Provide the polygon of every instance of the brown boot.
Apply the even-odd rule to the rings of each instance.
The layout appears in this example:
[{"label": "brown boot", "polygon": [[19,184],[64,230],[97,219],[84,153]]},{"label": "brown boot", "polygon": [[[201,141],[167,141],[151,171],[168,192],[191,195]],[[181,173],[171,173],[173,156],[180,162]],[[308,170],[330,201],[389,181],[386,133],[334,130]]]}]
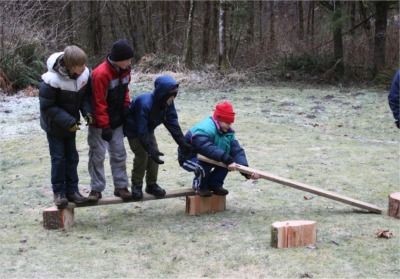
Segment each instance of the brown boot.
[{"label": "brown boot", "polygon": [[87,198],[90,203],[97,203],[99,199],[103,198],[102,197],[102,194],[103,193],[92,190]]},{"label": "brown boot", "polygon": [[124,201],[128,201],[133,199],[133,197],[129,191],[127,187],[123,188],[115,188],[114,193],[115,196],[119,197]]}]

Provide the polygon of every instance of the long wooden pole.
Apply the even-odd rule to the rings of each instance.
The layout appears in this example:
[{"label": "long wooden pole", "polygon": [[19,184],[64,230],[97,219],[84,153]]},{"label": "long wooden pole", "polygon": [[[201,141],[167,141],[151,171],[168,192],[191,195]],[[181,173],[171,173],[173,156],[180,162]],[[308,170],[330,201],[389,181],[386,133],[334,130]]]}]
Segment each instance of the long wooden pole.
[{"label": "long wooden pole", "polygon": [[[237,170],[243,173],[250,174],[254,173],[258,173],[261,178],[281,184],[297,189],[308,192],[331,199],[347,204],[370,211],[371,212],[381,214],[383,210],[374,205],[341,195],[337,194],[333,192],[324,190],[302,183],[297,182],[289,179],[284,178],[271,174],[266,173],[261,171],[244,166],[238,164]],[[201,155],[197,155],[199,160],[223,167],[228,167],[221,162],[218,162],[208,158]]]}]

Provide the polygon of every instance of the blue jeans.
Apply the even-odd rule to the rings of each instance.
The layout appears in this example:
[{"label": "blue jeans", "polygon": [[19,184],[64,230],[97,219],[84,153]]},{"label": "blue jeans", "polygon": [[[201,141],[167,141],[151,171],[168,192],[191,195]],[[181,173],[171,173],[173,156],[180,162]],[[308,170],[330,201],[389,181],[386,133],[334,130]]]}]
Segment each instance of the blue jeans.
[{"label": "blue jeans", "polygon": [[208,189],[209,187],[213,187],[218,188],[223,187],[224,181],[228,173],[228,169],[222,167],[216,166],[212,164],[198,160],[197,157],[194,157],[188,160],[187,160],[182,164],[182,168],[190,172],[194,172],[195,176],[193,180],[193,188],[198,189]]},{"label": "blue jeans", "polygon": [[53,193],[72,194],[78,191],[78,184],[79,180],[77,172],[77,168],[79,161],[79,156],[76,147],[76,143],[75,136],[71,137],[57,137],[50,135],[52,134],[47,133],[47,137],[49,145],[50,154],[51,158],[51,180]]}]

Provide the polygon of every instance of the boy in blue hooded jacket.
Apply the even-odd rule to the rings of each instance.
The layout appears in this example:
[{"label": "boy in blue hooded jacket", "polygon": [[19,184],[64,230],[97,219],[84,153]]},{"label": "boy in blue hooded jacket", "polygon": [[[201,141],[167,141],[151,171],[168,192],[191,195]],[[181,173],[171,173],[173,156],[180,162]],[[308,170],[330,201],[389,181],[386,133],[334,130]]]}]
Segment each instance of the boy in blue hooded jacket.
[{"label": "boy in blue hooded jacket", "polygon": [[155,135],[154,133],[157,126],[163,124],[167,129],[175,141],[179,146],[183,153],[189,153],[191,146],[186,142],[178,121],[177,113],[174,104],[174,100],[177,96],[179,85],[173,78],[167,75],[162,75],[155,80],[155,90],[151,92],[139,95],[132,100],[129,107],[129,114],[124,125],[124,133],[128,140],[131,149],[134,154],[131,182],[132,182],[132,197],[137,200],[143,198],[142,186],[145,175],[146,185],[145,191],[157,197],[163,197],[167,192],[157,184],[158,173],[159,165],[165,163],[159,157],[165,155],[159,151]]}]

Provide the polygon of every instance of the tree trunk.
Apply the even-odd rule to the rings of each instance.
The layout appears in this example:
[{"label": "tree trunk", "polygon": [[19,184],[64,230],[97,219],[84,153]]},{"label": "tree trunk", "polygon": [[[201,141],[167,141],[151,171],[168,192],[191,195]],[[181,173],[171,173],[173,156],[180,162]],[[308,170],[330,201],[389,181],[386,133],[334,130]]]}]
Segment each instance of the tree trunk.
[{"label": "tree trunk", "polygon": [[97,55],[102,52],[102,23],[101,21],[102,17],[100,11],[100,2],[98,1],[90,1],[89,4],[89,26],[88,24],[89,32],[89,44],[91,45],[91,49],[94,55]]},{"label": "tree trunk", "polygon": [[332,20],[333,22],[333,33],[334,53],[334,57],[336,62],[335,71],[337,75],[341,78],[343,77],[344,71],[343,50],[342,26],[342,25],[340,21],[342,16],[342,7],[340,2],[338,1],[334,7]]},{"label": "tree trunk", "polygon": [[382,1],[374,1],[375,6],[376,10],[375,23],[375,28],[374,51],[374,71],[373,73],[375,77],[385,66],[386,39],[387,12],[387,8],[388,6],[386,2]]},{"label": "tree trunk", "polygon": [[315,2],[311,1],[310,3],[309,1],[309,6],[307,20],[307,33],[309,40],[311,42],[311,46],[313,49],[314,45],[314,27],[315,9]]},{"label": "tree trunk", "polygon": [[225,46],[226,48],[226,38],[225,31],[226,17],[224,0],[220,0],[219,3],[219,15],[218,19],[219,33],[218,39],[219,51],[218,67],[219,71],[223,74],[227,72],[229,68],[229,64],[228,61]]},{"label": "tree trunk", "polygon": [[270,8],[271,14],[270,18],[269,41],[270,47],[268,47],[272,50],[274,50],[276,49],[276,45],[275,28],[275,19],[274,4],[274,0],[273,0],[269,2],[270,4]]},{"label": "tree trunk", "polygon": [[299,40],[303,40],[304,38],[304,19],[303,6],[303,2],[302,0],[298,0],[298,21],[299,25],[298,32],[298,38]]},{"label": "tree trunk", "polygon": [[186,38],[185,49],[183,58],[183,62],[188,69],[192,69],[194,65],[193,58],[194,60],[193,53],[193,17],[195,8],[195,4],[194,0],[191,0],[190,3],[189,15],[188,17]]},{"label": "tree trunk", "polygon": [[206,64],[208,58],[210,46],[210,32],[211,28],[210,21],[211,17],[210,16],[212,11],[211,6],[211,2],[207,0],[207,1],[204,2],[204,6],[203,27],[203,37],[202,56],[202,60],[203,64]]}]

